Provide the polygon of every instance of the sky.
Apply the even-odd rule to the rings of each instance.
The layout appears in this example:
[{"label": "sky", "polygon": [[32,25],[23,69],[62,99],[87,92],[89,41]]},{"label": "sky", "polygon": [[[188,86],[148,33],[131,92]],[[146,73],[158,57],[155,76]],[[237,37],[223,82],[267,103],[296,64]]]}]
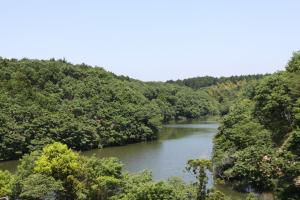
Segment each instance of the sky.
[{"label": "sky", "polygon": [[125,75],[145,81],[161,81],[207,75],[219,77],[224,76],[247,74],[270,73],[283,69],[294,51],[300,50],[300,0],[253,0],[249,1],[231,0],[129,0],[116,0],[98,1],[86,0],[0,0],[0,56],[7,58],[32,58],[36,59],[63,58],[72,63],[84,63],[95,66],[100,66],[119,75]]}]

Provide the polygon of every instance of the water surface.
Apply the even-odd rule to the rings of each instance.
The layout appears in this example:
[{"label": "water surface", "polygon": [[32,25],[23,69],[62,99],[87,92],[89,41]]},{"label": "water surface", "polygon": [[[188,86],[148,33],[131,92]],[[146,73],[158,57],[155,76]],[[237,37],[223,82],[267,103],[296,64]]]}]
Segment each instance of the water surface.
[{"label": "water surface", "polygon": [[[109,147],[102,149],[98,149],[82,152],[83,155],[90,156],[94,155],[99,158],[106,157],[118,157],[124,164],[124,171],[137,172],[147,169],[151,171],[155,180],[159,180],[166,179],[172,176],[182,177],[186,182],[195,181],[194,177],[185,171],[186,162],[190,159],[206,158],[210,160],[212,152],[213,144],[212,140],[217,131],[218,123],[210,121],[184,121],[166,125],[160,132],[158,140],[132,144],[124,146],[114,147]],[[223,185],[216,187],[226,194],[230,196],[232,200],[236,200],[245,199],[245,195],[231,190],[229,187]],[[16,168],[18,161],[9,161],[0,163],[0,169],[6,169],[13,172]],[[211,174],[209,174],[209,187],[213,185],[213,179]]]},{"label": "water surface", "polygon": [[152,171],[154,179],[159,180],[168,178],[172,176],[178,176],[183,178],[187,181],[192,180],[192,176],[185,172],[185,167],[187,160],[201,158],[210,158],[212,150],[212,139],[216,132],[218,125],[216,122],[207,122],[192,121],[179,124],[181,123],[167,125],[160,131],[158,140],[147,142],[132,144],[126,146],[116,147],[112,147],[84,152],[83,154],[88,156],[95,155],[98,157],[118,157],[124,164],[124,169],[130,172],[137,172],[146,169]]}]

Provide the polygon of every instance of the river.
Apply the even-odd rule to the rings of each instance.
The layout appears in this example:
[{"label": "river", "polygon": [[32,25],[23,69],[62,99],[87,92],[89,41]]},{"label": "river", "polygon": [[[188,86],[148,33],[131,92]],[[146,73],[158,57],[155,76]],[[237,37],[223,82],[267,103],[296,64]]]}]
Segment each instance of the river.
[{"label": "river", "polygon": [[[124,164],[124,171],[137,172],[147,169],[151,171],[155,180],[159,180],[166,179],[172,176],[182,177],[187,182],[195,180],[192,176],[185,171],[185,165],[188,159],[207,158],[211,158],[213,145],[212,140],[217,131],[218,123],[213,121],[184,121],[166,125],[161,130],[159,134],[159,139],[154,141],[144,142],[116,147],[110,147],[82,152],[83,155],[90,156],[94,155],[97,157],[118,157]],[[223,192],[231,196],[231,199],[235,200],[244,199],[244,195],[233,191],[229,188],[225,186],[216,186]],[[18,161],[9,161],[0,163],[0,169],[6,169],[10,171],[15,171]],[[212,186],[213,180],[211,173],[209,176],[209,186]]]}]

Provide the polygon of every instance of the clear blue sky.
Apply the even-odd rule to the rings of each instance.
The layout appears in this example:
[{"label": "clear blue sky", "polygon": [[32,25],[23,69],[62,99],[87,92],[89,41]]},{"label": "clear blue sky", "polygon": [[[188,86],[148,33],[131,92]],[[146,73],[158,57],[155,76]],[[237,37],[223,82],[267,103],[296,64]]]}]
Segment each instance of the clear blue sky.
[{"label": "clear blue sky", "polygon": [[300,49],[300,0],[253,0],[249,1],[233,0],[206,1],[196,0],[118,0],[97,1],[85,0],[53,0],[49,1],[33,0],[4,0],[0,2],[1,7],[0,18],[0,56],[4,57],[24,58],[22,57],[44,59],[53,58],[64,58],[73,63],[83,63],[100,66],[117,74],[121,74],[144,80],[165,80],[207,75],[222,76],[271,72],[283,69],[292,52]]}]

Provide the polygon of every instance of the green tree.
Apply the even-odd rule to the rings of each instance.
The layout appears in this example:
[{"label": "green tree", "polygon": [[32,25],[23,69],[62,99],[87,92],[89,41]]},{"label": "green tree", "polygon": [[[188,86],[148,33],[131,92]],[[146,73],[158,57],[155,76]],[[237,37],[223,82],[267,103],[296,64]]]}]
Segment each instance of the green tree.
[{"label": "green tree", "polygon": [[122,174],[122,164],[115,158],[108,158],[98,159],[94,157],[90,157],[92,158],[87,158],[84,164],[86,188],[89,190],[88,195],[90,199],[99,199],[103,200],[115,195],[119,192],[121,188],[123,175]]},{"label": "green tree", "polygon": [[120,199],[125,200],[176,200],[176,198],[174,190],[167,184],[163,182],[160,182],[156,183],[148,183],[144,184],[139,187],[137,187],[132,191],[131,192],[126,194],[123,198]]},{"label": "green tree", "polygon": [[120,187],[121,183],[121,180],[113,177],[111,176],[98,176],[91,186],[90,193],[90,198],[93,199],[105,200],[112,196],[116,194],[116,193]]},{"label": "green tree", "polygon": [[82,182],[83,176],[83,171],[81,159],[78,154],[67,148],[67,146],[60,143],[54,143],[44,147],[40,157],[36,160],[34,170],[35,173],[38,173],[53,177],[56,181],[61,181],[64,188],[65,192],[61,194],[63,196],[60,198],[67,198],[80,199],[85,198],[85,192],[84,183]]},{"label": "green tree", "polygon": [[299,52],[294,52],[293,55],[289,61],[286,67],[286,70],[289,72],[295,72],[300,70],[300,52],[298,51]]},{"label": "green tree", "polygon": [[19,196],[23,199],[37,200],[44,199],[57,199],[60,193],[63,192],[63,188],[62,183],[61,181],[57,181],[52,177],[40,174],[32,174],[20,182],[21,186],[21,192]]},{"label": "green tree", "polygon": [[279,142],[287,133],[291,131],[292,127],[291,128],[292,122],[292,105],[293,105],[291,97],[290,90],[288,86],[288,83],[284,76],[280,74],[276,74],[262,80],[262,82],[257,86],[254,98],[255,102],[255,117],[257,117],[262,124],[272,131],[275,141]]},{"label": "green tree", "polygon": [[210,190],[206,198],[204,199],[207,200],[230,200],[230,198],[226,196],[226,195],[219,191],[214,189],[213,189],[211,190]]},{"label": "green tree", "polygon": [[200,159],[202,160],[197,159],[195,160],[189,160],[187,163],[186,169],[194,174],[198,182],[196,183],[197,185],[197,200],[205,200],[207,194],[207,190],[206,187],[208,179],[206,173],[207,170],[211,170],[212,164],[210,160]]},{"label": "green tree", "polygon": [[197,199],[196,198],[197,191],[196,189],[193,185],[187,184],[180,178],[176,177],[172,177],[168,179],[167,182],[173,189],[175,193],[176,199],[185,200]]},{"label": "green tree", "polygon": [[243,190],[250,186],[258,192],[271,192],[275,194],[275,198],[282,199],[299,199],[300,195],[299,190],[299,176],[300,172],[299,151],[299,99],[300,95],[299,90],[300,86],[299,65],[299,52],[296,52],[291,59],[288,64],[285,71],[279,72],[266,77],[259,81],[253,87],[249,87],[236,103],[231,108],[228,114],[223,118],[219,131],[214,140],[214,146],[213,157],[215,176],[228,182],[232,182],[237,189]]},{"label": "green tree", "polygon": [[0,169],[0,197],[9,196],[12,194],[12,190],[15,179],[13,175],[7,171],[1,171]]}]

